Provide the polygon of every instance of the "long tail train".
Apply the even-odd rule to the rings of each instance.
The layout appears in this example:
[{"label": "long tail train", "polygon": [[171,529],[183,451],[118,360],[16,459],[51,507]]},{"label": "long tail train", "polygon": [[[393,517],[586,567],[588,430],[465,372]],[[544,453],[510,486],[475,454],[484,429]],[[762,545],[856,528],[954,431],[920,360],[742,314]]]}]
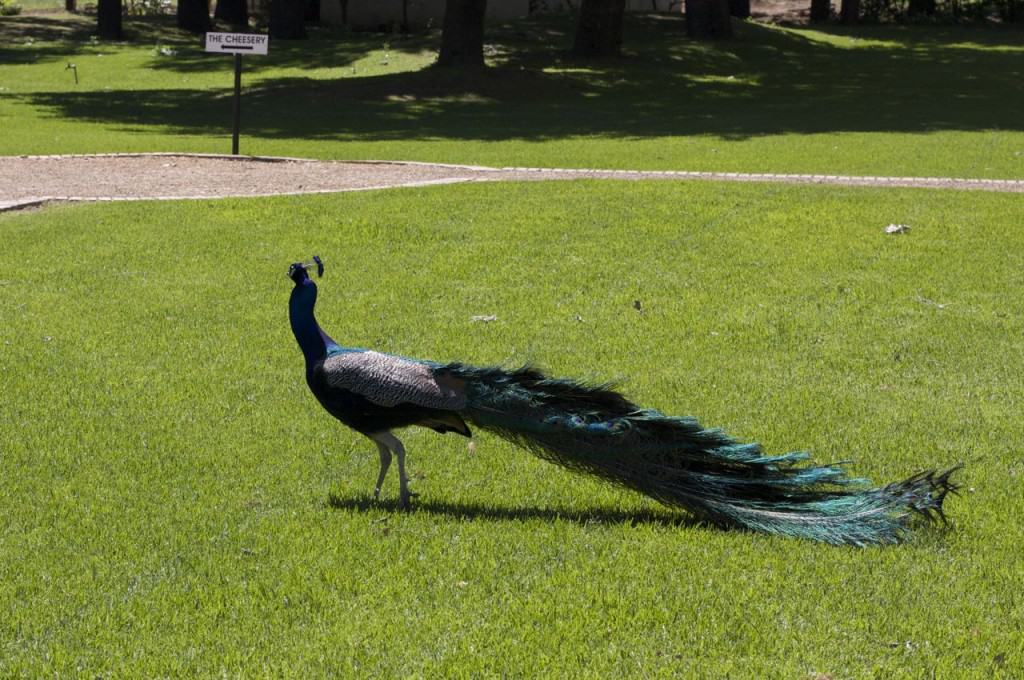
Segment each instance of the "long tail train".
[{"label": "long tail train", "polygon": [[914,517],[944,521],[943,502],[949,492],[959,489],[950,477],[961,465],[942,472],[926,471],[885,487],[871,488],[867,480],[848,477],[841,464],[797,466],[809,458],[805,452],[766,457],[758,444],[740,444],[720,431],[704,429],[694,418],[673,417],[635,405],[607,385],[588,385],[565,379],[553,379],[530,367],[512,371],[450,364],[439,368],[453,377],[465,380],[467,401],[463,415],[478,426],[526,446],[542,458],[640,492],[667,505],[680,507],[713,524],[842,544],[862,545],[900,542]]}]

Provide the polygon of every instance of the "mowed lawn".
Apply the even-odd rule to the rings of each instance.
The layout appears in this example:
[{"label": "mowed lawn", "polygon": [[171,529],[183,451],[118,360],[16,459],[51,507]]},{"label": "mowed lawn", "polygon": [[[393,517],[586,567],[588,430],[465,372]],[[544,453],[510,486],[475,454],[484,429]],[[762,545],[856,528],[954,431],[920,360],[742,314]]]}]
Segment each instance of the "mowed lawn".
[{"label": "mowed lawn", "polygon": [[[185,676],[518,677],[1018,677],[1024,661],[1022,406],[1024,402],[1024,251],[1019,196],[916,190],[596,182],[467,185],[317,197],[71,206],[0,215],[0,668],[0,676]],[[902,546],[858,549],[709,529],[634,495],[562,471],[484,433],[471,456],[463,439],[415,430],[405,433],[419,509],[405,515],[394,510],[397,480],[390,479],[381,504],[368,500],[377,466],[374,447],[324,414],[303,385],[302,360],[287,325],[288,263],[318,253],[327,264],[317,316],[341,342],[419,357],[514,365],[531,360],[565,376],[618,379],[633,399],[671,413],[692,415],[776,452],[805,448],[819,461],[854,460],[853,471],[885,484],[921,469],[964,463],[962,495],[948,499],[951,528],[924,529]],[[885,235],[891,221],[912,225],[907,235]]]},{"label": "mowed lawn", "polygon": [[[241,153],[344,159],[400,159],[474,164],[880,175],[1024,178],[1024,30],[1000,26],[921,26],[797,29],[737,21],[735,40],[708,44],[688,40],[680,16],[628,14],[623,58],[611,60],[575,60],[567,56],[574,29],[571,15],[553,16],[488,28],[485,49],[491,68],[483,74],[461,75],[430,69],[439,45],[439,31],[410,36],[313,30],[309,41],[275,41],[268,56],[245,58]],[[7,155],[139,151],[194,151],[227,153],[230,149],[232,58],[202,52],[200,38],[173,28],[173,18],[126,19],[127,43],[98,43],[92,17],[55,15],[0,18],[0,153]]]}]

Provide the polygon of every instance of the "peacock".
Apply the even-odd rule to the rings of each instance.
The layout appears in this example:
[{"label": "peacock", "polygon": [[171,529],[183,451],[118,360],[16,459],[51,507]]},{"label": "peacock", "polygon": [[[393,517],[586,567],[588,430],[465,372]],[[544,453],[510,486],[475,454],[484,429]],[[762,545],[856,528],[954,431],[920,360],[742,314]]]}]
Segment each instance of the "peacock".
[{"label": "peacock", "polygon": [[531,365],[513,370],[411,359],[368,349],[341,347],[318,325],[314,312],[318,289],[308,272],[315,267],[319,278],[325,269],[320,257],[312,261],[291,264],[287,275],[294,283],[289,302],[290,325],[305,360],[306,381],[314,396],[333,417],[375,442],[381,463],[373,494],[378,499],[393,456],[398,459],[399,507],[409,509],[412,497],[405,462],[406,450],[393,431],[414,425],[471,438],[471,425],[490,431],[527,448],[544,459],[642,493],[670,507],[683,509],[710,525],[858,546],[899,542],[907,536],[915,518],[946,521],[942,502],[959,487],[950,478],[961,464],[941,472],[930,470],[882,487],[872,488],[867,480],[847,476],[843,463],[815,466],[803,451],[767,456],[757,443],[740,443],[716,429],[705,429],[693,417],[676,417],[634,404],[609,385],[550,377]]}]

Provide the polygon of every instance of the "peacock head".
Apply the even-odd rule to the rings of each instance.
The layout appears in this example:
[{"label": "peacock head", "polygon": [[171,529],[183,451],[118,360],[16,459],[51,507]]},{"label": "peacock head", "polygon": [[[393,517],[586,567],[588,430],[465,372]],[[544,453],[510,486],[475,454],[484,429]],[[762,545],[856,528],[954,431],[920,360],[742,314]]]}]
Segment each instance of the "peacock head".
[{"label": "peacock head", "polygon": [[322,277],[324,270],[324,266],[319,256],[314,256],[312,262],[299,262],[291,264],[288,271],[288,277],[293,280],[296,285],[302,285],[305,281],[309,280],[307,269],[315,266],[317,271],[317,276]]}]

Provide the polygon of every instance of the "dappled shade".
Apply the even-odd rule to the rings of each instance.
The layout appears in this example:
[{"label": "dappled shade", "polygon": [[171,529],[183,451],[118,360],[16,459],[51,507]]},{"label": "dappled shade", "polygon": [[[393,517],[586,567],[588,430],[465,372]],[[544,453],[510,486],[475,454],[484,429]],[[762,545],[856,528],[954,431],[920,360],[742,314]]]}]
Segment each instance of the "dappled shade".
[{"label": "dappled shade", "polygon": [[[703,45],[685,39],[682,19],[628,17],[625,58],[597,64],[570,61],[556,46],[569,47],[573,27],[555,21],[538,23],[529,37],[495,31],[490,39],[504,51],[497,67],[456,77],[430,69],[368,77],[350,77],[348,66],[379,45],[377,37],[331,42],[314,51],[281,42],[266,59],[252,60],[246,93],[246,135],[273,138],[388,140],[433,139],[490,140],[518,139],[541,140],[585,135],[647,137],[715,134],[729,140],[776,134],[863,131],[928,132],[938,130],[1024,129],[1020,34],[1012,31],[975,31],[970,39],[1013,49],[982,49],[963,42],[965,34],[955,29],[877,29],[874,41],[852,48],[832,42],[828,35],[791,31],[749,23],[739,25],[736,41]],[[114,90],[42,92],[19,95],[59,116],[129,127],[163,126],[186,134],[222,128],[227,88],[220,94],[206,89]],[[230,70],[230,63],[193,48],[171,60],[154,56],[151,68],[185,72]],[[260,82],[260,70],[283,65],[338,69],[336,79],[280,78]],[[393,42],[392,49],[423,50],[429,42]],[[839,37],[849,30],[838,26],[827,29]]]}]

